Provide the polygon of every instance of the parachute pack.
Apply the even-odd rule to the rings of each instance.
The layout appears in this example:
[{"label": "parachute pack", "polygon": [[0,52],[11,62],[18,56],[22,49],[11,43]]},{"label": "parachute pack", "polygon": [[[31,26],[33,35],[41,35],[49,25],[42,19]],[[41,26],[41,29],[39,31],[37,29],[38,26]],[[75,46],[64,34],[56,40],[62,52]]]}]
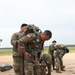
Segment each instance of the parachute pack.
[{"label": "parachute pack", "polygon": [[30,33],[35,33],[35,35],[39,35],[37,34],[42,32],[40,28],[39,30],[39,27],[35,26],[36,25],[29,24],[27,27],[26,31],[22,33],[19,37],[19,39],[25,35],[29,34]]},{"label": "parachute pack", "polygon": [[36,33],[41,32],[41,30],[39,29],[40,28],[34,25],[28,25],[27,29],[25,33],[26,34],[31,33],[35,33],[38,34]]}]

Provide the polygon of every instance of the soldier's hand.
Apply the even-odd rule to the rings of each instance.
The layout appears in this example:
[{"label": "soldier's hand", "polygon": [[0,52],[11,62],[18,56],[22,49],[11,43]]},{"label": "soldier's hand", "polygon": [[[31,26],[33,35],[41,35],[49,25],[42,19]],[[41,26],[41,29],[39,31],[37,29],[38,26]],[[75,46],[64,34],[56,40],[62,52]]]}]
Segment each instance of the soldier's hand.
[{"label": "soldier's hand", "polygon": [[18,46],[18,53],[22,54],[23,53],[25,52],[24,47],[21,47],[19,44]]},{"label": "soldier's hand", "polygon": [[25,52],[24,53],[24,58],[27,62],[28,60],[29,53]]}]

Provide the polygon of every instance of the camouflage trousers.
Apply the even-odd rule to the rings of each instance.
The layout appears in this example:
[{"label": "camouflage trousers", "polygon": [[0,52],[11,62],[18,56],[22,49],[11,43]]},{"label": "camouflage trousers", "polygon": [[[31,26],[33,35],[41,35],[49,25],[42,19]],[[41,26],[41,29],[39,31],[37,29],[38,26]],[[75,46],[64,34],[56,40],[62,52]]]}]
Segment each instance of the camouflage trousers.
[{"label": "camouflage trousers", "polygon": [[25,66],[24,70],[25,74],[26,75],[46,75],[46,65],[36,64],[30,63],[26,63]]},{"label": "camouflage trousers", "polygon": [[[41,63],[42,69],[44,69],[42,70],[42,74],[44,72],[45,75],[45,72],[46,72],[47,75],[51,75],[51,64],[52,64],[52,59],[50,54],[42,54],[40,58],[40,63]],[[45,71],[45,68],[46,68],[46,71]],[[45,67],[46,64],[46,67]],[[43,70],[44,70],[44,71]],[[45,72],[44,71],[45,71]]]},{"label": "camouflage trousers", "polygon": [[22,59],[23,61],[22,57],[20,57],[16,56],[18,57],[13,57],[13,67],[15,74],[16,75],[23,75],[22,64]]},{"label": "camouflage trousers", "polygon": [[56,57],[56,69],[58,70],[62,70],[63,68],[63,64],[62,57]]},{"label": "camouflage trousers", "polygon": [[51,58],[53,69],[55,68],[55,57],[52,53]]},{"label": "camouflage trousers", "polygon": [[[24,60],[24,71],[25,75],[46,75],[46,65],[35,64],[27,62]],[[13,67],[15,74],[16,75],[23,75],[23,71],[22,64],[23,60],[22,57],[13,57]]]},{"label": "camouflage trousers", "polygon": [[34,67],[34,75],[46,75],[46,65],[44,64],[35,64]]},{"label": "camouflage trousers", "polygon": [[31,63],[26,62],[24,66],[24,69],[25,75],[34,75],[34,65]]},{"label": "camouflage trousers", "polygon": [[[34,75],[34,74],[33,71],[34,73],[33,68],[33,64],[31,63],[29,63],[24,60],[24,65],[22,64],[23,62],[23,58],[21,57],[16,56],[14,57],[13,58],[13,67],[15,74],[16,75],[25,75],[23,74],[28,75]],[[23,65],[24,67],[24,74],[23,71]]]}]

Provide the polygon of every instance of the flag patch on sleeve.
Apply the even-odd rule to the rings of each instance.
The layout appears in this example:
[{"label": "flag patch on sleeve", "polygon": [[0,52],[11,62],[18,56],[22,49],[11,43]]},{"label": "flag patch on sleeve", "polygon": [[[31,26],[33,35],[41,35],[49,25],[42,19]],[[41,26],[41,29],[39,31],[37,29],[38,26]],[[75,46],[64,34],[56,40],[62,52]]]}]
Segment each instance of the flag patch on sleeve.
[{"label": "flag patch on sleeve", "polygon": [[30,34],[27,34],[27,37],[30,38],[31,37]]}]

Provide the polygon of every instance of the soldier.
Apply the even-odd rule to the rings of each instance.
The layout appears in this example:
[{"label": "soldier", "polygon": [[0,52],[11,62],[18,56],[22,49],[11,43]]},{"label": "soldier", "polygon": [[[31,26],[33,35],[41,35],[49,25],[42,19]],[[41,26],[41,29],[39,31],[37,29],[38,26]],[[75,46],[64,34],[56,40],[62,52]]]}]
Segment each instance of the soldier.
[{"label": "soldier", "polygon": [[[47,75],[51,75],[51,63],[52,63],[50,54],[44,54],[46,53],[42,54],[41,53],[40,62],[41,64],[45,64],[48,70],[48,71]],[[45,68],[44,67],[44,69],[45,69]],[[44,70],[43,69],[43,71],[44,71]]]},{"label": "soldier", "polygon": [[55,63],[54,50],[57,48],[55,46],[57,42],[56,41],[55,39],[53,42],[52,40],[52,43],[49,47],[48,53],[51,55],[52,62],[53,70],[57,70],[55,68]]},{"label": "soldier", "polygon": [[[57,73],[61,73],[61,71],[66,71],[64,70],[63,61],[62,59],[63,59],[63,57],[65,55],[65,53],[68,53],[69,52],[69,49],[65,45],[58,45],[56,46],[57,47],[57,49],[55,54],[55,59],[56,59],[56,71]],[[60,70],[62,70],[60,71]]]},{"label": "soldier", "polygon": [[15,74],[16,75],[23,75],[22,67],[21,63],[22,65],[22,55],[18,53],[18,43],[17,42],[21,33],[25,32],[26,28],[27,28],[27,24],[22,24],[21,27],[20,31],[13,34],[11,38],[11,43],[13,47],[13,66]]},{"label": "soldier", "polygon": [[[48,40],[52,37],[52,35],[51,31],[47,30],[45,31],[37,34],[39,35],[37,35],[34,33],[27,34],[27,35],[18,40],[18,53],[20,54],[24,53],[24,57],[27,62],[32,63],[37,63],[38,65],[38,61],[36,62],[37,59],[36,58],[37,55],[40,51],[40,55],[41,54],[43,46],[43,43]],[[34,67],[35,71],[34,75],[40,75],[41,75],[40,70],[37,70],[37,68],[39,68],[39,66],[35,65],[38,67],[36,68],[37,67]],[[31,72],[29,75],[33,75],[32,73],[34,72],[28,71]],[[27,57],[30,56],[29,58]],[[28,75],[27,73],[26,75]],[[26,68],[26,67],[25,66],[25,68]],[[39,72],[38,73],[38,71],[39,71]]]}]

